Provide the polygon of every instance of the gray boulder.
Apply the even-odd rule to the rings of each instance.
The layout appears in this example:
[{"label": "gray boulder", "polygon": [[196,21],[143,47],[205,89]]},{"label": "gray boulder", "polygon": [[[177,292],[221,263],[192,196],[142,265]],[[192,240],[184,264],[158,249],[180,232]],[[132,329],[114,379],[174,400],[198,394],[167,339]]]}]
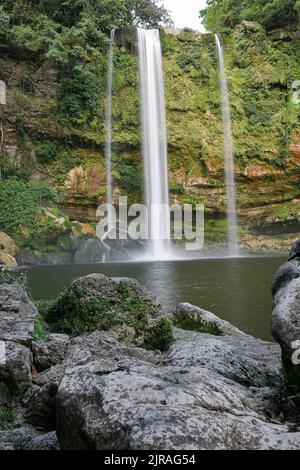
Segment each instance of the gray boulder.
[{"label": "gray boulder", "polygon": [[11,430],[4,431],[0,431],[0,450],[59,450],[59,445],[56,434],[55,432],[44,434],[39,433],[38,431],[28,426],[24,426]]},{"label": "gray boulder", "polygon": [[92,263],[98,263],[102,262],[104,257],[106,253],[106,249],[100,239],[96,238],[90,238],[88,239],[84,239],[77,242],[78,246],[75,252],[73,262],[77,264]]},{"label": "gray boulder", "polygon": [[280,289],[276,292],[273,303],[272,322],[272,334],[275,340],[280,344],[282,352],[282,361],[290,384],[300,387],[300,278],[293,278],[290,282],[284,283]]},{"label": "gray boulder", "polygon": [[117,361],[124,357],[135,358],[153,363],[157,362],[157,355],[152,352],[139,348],[127,346],[116,341],[111,334],[97,331],[91,334],[84,335],[71,339],[67,352],[61,364],[46,370],[37,376],[34,381],[35,386],[26,413],[26,421],[30,424],[46,431],[53,431],[56,427],[56,397],[59,386],[63,378],[73,367],[86,364],[96,361],[100,358],[105,361],[108,360]]},{"label": "gray boulder", "polygon": [[[279,347],[242,335],[222,337],[176,330],[175,333],[177,340],[168,353],[161,355],[119,343],[108,333],[98,332],[73,339],[64,360],[61,364],[46,371],[37,378],[36,382],[45,398],[46,385],[52,382],[56,386],[55,409],[57,435],[62,449],[117,449],[121,450],[136,449],[156,450],[247,449],[300,449],[300,432],[293,432],[289,425],[280,422],[280,411],[277,407],[275,398],[281,381]],[[32,402],[32,409],[36,409],[36,396]]]},{"label": "gray boulder", "polygon": [[69,336],[64,334],[49,334],[47,341],[32,341],[31,345],[31,349],[33,354],[33,360],[36,367],[39,372],[41,372],[51,367],[60,363],[63,359],[66,353],[69,342]]},{"label": "gray boulder", "polygon": [[10,397],[17,394],[21,394],[31,387],[32,380],[31,371],[32,356],[30,350],[26,347],[20,344],[8,341],[5,344],[5,353],[4,360],[1,360],[0,365],[0,381],[2,385],[2,401],[5,401],[5,396]]},{"label": "gray boulder", "polygon": [[280,344],[282,352],[282,360],[288,382],[293,386],[300,389],[300,292],[300,241],[297,241],[292,247],[288,259],[277,271],[274,277],[272,285],[273,302],[272,323],[272,334],[275,340]]},{"label": "gray boulder", "polygon": [[0,341],[13,341],[21,344],[28,345],[32,339],[32,336],[34,331],[35,319],[38,313],[37,309],[30,300],[26,292],[23,287],[17,284],[12,285],[6,284],[0,284]]}]

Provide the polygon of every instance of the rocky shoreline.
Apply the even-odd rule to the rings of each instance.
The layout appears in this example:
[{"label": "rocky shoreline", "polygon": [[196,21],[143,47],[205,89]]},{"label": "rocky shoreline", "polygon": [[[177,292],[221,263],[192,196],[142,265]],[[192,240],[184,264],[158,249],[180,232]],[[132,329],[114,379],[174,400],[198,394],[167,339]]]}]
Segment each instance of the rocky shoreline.
[{"label": "rocky shoreline", "polygon": [[[136,281],[125,278],[108,278],[100,274],[93,274],[76,280],[54,303],[38,311],[23,286],[16,284],[0,283],[0,342],[2,354],[0,364],[0,450],[27,449],[60,449],[167,450],[300,449],[300,426],[298,402],[290,397],[282,366],[279,346],[251,337],[209,312],[188,304],[180,304],[173,313],[164,312],[158,300]],[[280,285],[279,293],[289,282]]]}]

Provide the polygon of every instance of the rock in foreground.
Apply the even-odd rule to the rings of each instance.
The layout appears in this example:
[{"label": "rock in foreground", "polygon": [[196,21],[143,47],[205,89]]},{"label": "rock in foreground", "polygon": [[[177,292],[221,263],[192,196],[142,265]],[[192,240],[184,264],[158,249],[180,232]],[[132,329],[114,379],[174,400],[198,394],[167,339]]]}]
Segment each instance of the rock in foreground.
[{"label": "rock in foreground", "polygon": [[[82,361],[64,373],[58,387],[56,402],[57,432],[62,449],[116,449],[121,450],[136,449],[158,450],[247,449],[300,449],[300,432],[290,432],[287,424],[275,424],[267,418],[277,412],[274,400],[276,385],[280,381],[279,370],[280,365],[277,347],[249,337],[241,337],[233,343],[231,337],[214,337],[207,334],[189,333],[178,330],[177,334],[179,339],[167,354],[153,362],[153,357],[141,352],[138,356],[124,346],[120,350],[120,344],[102,333],[95,333],[90,344],[97,341],[98,349],[88,347],[89,337],[75,347],[83,348],[85,356]],[[242,357],[243,342],[248,355],[247,359]],[[76,356],[80,357],[78,349]]]},{"label": "rock in foreground", "polygon": [[[62,294],[48,314],[53,326],[66,326],[77,328],[87,324],[89,328],[103,328],[71,338],[65,335],[49,334],[46,342],[30,339],[36,310],[26,311],[31,305],[21,286],[1,285],[2,301],[0,330],[8,331],[7,319],[16,314],[16,331],[14,336],[11,320],[9,334],[4,338],[8,360],[0,369],[0,377],[3,395],[7,410],[12,409],[14,416],[4,422],[4,429],[0,434],[0,449],[30,448],[34,449],[185,450],[228,449],[300,449],[300,430],[296,422],[286,422],[278,398],[282,390],[283,378],[281,374],[280,350],[278,346],[246,335],[210,313],[186,304],[179,306],[175,313],[189,317],[204,329],[211,328],[215,334],[195,332],[175,328],[171,330],[173,343],[169,349],[163,338],[164,349],[154,348],[164,335],[164,321],[170,322],[155,298],[133,279],[112,279],[96,274],[75,281],[70,288]],[[138,347],[137,343],[145,346],[147,340],[155,351]],[[20,311],[25,313],[21,322]]]},{"label": "rock in foreground", "polygon": [[300,389],[300,244],[299,242],[294,245],[289,257],[289,260],[280,267],[277,272],[273,281],[273,293],[274,299],[273,303],[272,324],[272,335],[281,346],[283,363],[287,377],[289,383]]},{"label": "rock in foreground", "polygon": [[30,300],[26,292],[23,287],[17,284],[7,284],[0,284],[0,340],[5,341],[12,341],[27,345],[32,340],[32,336],[34,331],[35,321],[38,311]]}]

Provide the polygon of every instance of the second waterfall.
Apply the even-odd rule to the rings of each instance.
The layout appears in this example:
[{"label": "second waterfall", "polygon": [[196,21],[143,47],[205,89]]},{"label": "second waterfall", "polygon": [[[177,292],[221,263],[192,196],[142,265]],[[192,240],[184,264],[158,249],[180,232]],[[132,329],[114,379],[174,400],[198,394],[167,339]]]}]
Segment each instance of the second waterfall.
[{"label": "second waterfall", "polygon": [[138,42],[140,77],[143,147],[145,198],[149,216],[149,224],[148,228],[149,238],[149,254],[154,260],[169,257],[170,253],[170,231],[169,198],[167,152],[166,121],[165,111],[164,88],[161,44],[158,30],[153,29],[147,30],[138,28]]},{"label": "second waterfall", "polygon": [[218,35],[215,35],[216,46],[218,55],[220,78],[221,103],[222,111],[223,130],[224,142],[225,170],[227,198],[228,237],[228,256],[235,256],[239,255],[238,232],[237,225],[236,194],[235,185],[234,164],[231,117],[229,97],[228,84],[226,76],[224,60],[223,48]]}]

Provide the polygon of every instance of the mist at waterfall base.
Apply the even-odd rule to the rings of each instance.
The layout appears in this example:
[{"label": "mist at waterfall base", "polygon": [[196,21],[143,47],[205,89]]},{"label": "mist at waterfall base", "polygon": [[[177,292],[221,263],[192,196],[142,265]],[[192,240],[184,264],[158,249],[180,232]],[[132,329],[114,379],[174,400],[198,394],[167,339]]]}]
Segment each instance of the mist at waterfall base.
[{"label": "mist at waterfall base", "polygon": [[[171,225],[169,207],[168,165],[166,120],[162,52],[159,31],[155,29],[147,29],[137,28],[137,43],[139,70],[142,141],[142,149],[144,176],[144,197],[149,216],[148,220],[148,239],[135,244],[130,241],[126,244],[119,239],[121,259],[136,261],[142,259],[149,260],[193,258],[203,256],[203,252],[188,252],[171,242]],[[223,49],[217,34],[215,38],[219,65],[221,101],[224,141],[224,162],[226,181],[228,232],[228,246],[226,251],[214,249],[210,255],[235,257],[240,255],[238,243],[233,153],[231,121],[228,87],[224,63]],[[105,146],[106,168],[106,201],[110,208],[113,202],[112,157],[113,132],[112,127],[112,110],[113,88],[115,32],[113,28],[108,54],[108,67],[106,109],[105,117],[106,139]],[[113,260],[110,245],[107,241],[108,237],[104,236],[102,240],[106,249],[103,261]],[[112,229],[111,214],[108,209],[108,226],[107,235]],[[118,244],[114,243],[114,251]]]}]

